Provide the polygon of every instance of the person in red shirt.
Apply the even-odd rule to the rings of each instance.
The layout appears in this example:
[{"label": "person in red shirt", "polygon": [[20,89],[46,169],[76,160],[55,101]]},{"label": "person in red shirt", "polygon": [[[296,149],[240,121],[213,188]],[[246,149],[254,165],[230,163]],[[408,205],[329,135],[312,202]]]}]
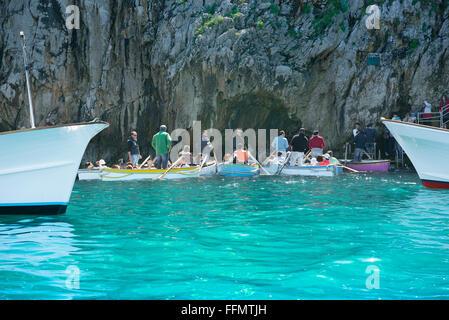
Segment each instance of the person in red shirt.
[{"label": "person in red shirt", "polygon": [[323,153],[323,149],[325,148],[325,144],[324,139],[320,136],[319,135],[319,131],[317,130],[316,129],[313,133],[312,137],[309,140],[309,148],[312,152],[312,158],[315,157],[315,159],[318,155],[322,155]]}]

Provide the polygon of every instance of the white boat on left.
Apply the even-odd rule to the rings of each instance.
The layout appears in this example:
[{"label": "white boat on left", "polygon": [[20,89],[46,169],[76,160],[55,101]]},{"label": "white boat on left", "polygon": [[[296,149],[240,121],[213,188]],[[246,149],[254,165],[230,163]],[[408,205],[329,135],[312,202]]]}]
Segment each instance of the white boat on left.
[{"label": "white boat on left", "polygon": [[[4,152],[0,153],[0,162],[4,164],[0,170],[0,214],[51,214],[64,213],[68,204],[81,160],[89,141],[98,133],[110,125],[104,122],[89,122],[47,127],[33,128],[14,131],[0,132],[0,147]],[[14,161],[11,161],[11,155],[14,155]]]}]

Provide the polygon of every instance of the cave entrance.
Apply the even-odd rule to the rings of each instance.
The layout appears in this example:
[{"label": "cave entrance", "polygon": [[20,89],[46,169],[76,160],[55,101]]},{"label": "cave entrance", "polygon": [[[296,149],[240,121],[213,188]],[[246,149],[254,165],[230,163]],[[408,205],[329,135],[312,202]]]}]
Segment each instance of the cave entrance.
[{"label": "cave entrance", "polygon": [[244,130],[249,128],[258,129],[275,129],[284,130],[289,138],[300,129],[301,123],[300,119],[291,118],[288,113],[288,109],[282,101],[270,93],[259,92],[237,96],[229,100],[217,98],[217,116],[216,127],[221,130],[229,128],[230,129],[242,128]]}]

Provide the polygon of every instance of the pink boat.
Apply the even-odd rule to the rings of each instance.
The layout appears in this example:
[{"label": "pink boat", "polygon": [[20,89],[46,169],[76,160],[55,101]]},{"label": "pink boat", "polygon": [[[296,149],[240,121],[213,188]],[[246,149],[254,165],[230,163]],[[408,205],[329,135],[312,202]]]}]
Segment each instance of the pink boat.
[{"label": "pink boat", "polygon": [[390,164],[390,160],[362,160],[362,162],[347,162],[345,165],[350,168],[356,170],[360,171],[375,172],[388,172]]}]

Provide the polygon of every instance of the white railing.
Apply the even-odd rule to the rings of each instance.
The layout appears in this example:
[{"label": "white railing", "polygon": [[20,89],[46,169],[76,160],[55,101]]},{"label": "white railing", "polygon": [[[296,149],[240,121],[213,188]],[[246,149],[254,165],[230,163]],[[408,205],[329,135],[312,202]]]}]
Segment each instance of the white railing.
[{"label": "white railing", "polygon": [[447,123],[449,123],[449,103],[442,107],[441,111],[437,112],[426,113],[420,112],[418,113],[417,122],[420,124],[424,124],[432,126],[446,127]]}]

